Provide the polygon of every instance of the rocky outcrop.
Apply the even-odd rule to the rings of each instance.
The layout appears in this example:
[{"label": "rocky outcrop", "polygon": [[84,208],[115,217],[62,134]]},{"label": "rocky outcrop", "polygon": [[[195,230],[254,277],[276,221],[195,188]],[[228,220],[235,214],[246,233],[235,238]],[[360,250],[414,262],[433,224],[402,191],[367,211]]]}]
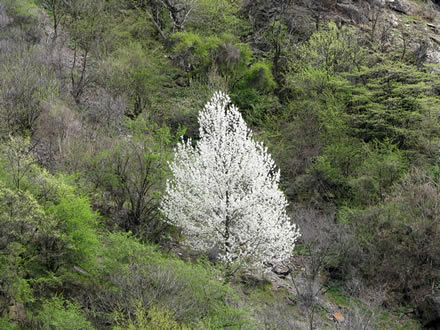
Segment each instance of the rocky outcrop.
[{"label": "rocky outcrop", "polygon": [[337,9],[341,12],[343,16],[347,17],[355,24],[364,24],[368,23],[368,18],[362,13],[362,9],[352,4],[338,3],[337,5]]},{"label": "rocky outcrop", "polygon": [[279,276],[280,278],[284,278],[288,276],[291,272],[292,270],[289,264],[285,263],[278,263],[274,265],[273,264],[272,271],[273,272]]},{"label": "rocky outcrop", "polygon": [[406,15],[410,15],[413,13],[415,9],[413,5],[409,1],[405,0],[387,0],[387,3],[390,9],[391,8],[393,10]]},{"label": "rocky outcrop", "polygon": [[12,19],[8,16],[6,12],[6,8],[4,4],[0,2],[0,29],[5,27],[12,22]]},{"label": "rocky outcrop", "polygon": [[427,295],[419,305],[417,309],[418,314],[425,328],[430,329],[440,329],[440,293],[435,295]]}]

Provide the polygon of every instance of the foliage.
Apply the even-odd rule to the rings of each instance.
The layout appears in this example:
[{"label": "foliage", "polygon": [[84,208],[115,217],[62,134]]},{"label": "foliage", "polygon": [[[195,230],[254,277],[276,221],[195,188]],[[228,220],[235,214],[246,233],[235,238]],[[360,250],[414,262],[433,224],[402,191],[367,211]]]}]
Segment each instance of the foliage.
[{"label": "foliage", "polygon": [[30,140],[27,138],[9,136],[9,141],[2,146],[1,150],[3,161],[3,169],[5,176],[3,180],[7,182],[8,176],[11,180],[10,185],[17,189],[17,190],[24,189],[22,181],[24,181],[25,177],[32,169],[34,162],[35,164],[34,158],[30,154]]},{"label": "foliage", "polygon": [[358,36],[355,31],[347,26],[340,27],[336,23],[331,22],[323,29],[313,34],[308,41],[300,45],[296,50],[299,58],[298,62],[292,62],[292,67],[295,71],[303,69],[304,65],[312,67],[319,67],[324,69],[324,71],[330,75],[343,72],[352,72],[359,69],[365,60],[366,50],[361,46]]},{"label": "foliage", "polygon": [[229,34],[205,36],[196,33],[186,32],[173,34],[174,44],[173,53],[181,68],[192,76],[204,78],[212,67],[216,67],[220,74],[226,77],[234,83],[246,69],[246,66],[249,62],[252,52],[248,45],[237,42],[237,38]]},{"label": "foliage", "polygon": [[77,330],[94,329],[89,321],[87,321],[83,313],[79,304],[75,302],[66,300],[60,296],[54,296],[49,299],[43,301],[41,309],[36,318],[37,321],[42,329],[50,329],[54,328],[59,329],[68,329]]},{"label": "foliage", "polygon": [[11,322],[7,319],[2,317],[0,317],[0,327],[3,329],[8,330],[12,330],[19,329],[18,326]]},{"label": "foliage", "polygon": [[113,95],[121,95],[129,97],[130,107],[130,111],[126,114],[135,118],[142,112],[147,110],[151,112],[154,103],[155,95],[159,92],[159,88],[166,78],[161,75],[161,70],[163,70],[164,62],[161,58],[162,54],[159,52],[156,56],[152,54],[152,50],[143,48],[141,44],[137,42],[125,43],[124,48],[118,48],[106,61],[102,66],[102,84],[111,90]]},{"label": "foliage", "polygon": [[386,195],[397,181],[408,171],[408,161],[404,153],[389,141],[381,142],[377,141],[374,145],[364,151],[365,160],[357,170],[355,177],[350,183],[357,195],[357,204],[372,205],[384,199]]},{"label": "foliage", "polygon": [[276,85],[276,84],[272,75],[271,68],[267,63],[261,62],[257,62],[252,65],[246,73],[244,79],[244,83],[251,87],[263,92],[267,92],[273,89]]},{"label": "foliage", "polygon": [[0,105],[0,138],[3,138],[9,134],[14,134],[18,133],[23,134],[30,133],[34,127],[36,121],[43,111],[45,102],[58,94],[58,87],[52,69],[34,59],[40,55],[36,48],[30,48],[28,51],[16,50],[9,55],[2,57],[0,65],[0,97],[3,101]]},{"label": "foliage", "polygon": [[286,213],[287,202],[283,194],[278,188],[279,174],[270,156],[262,144],[254,141],[251,133],[235,106],[229,106],[230,98],[222,93],[216,93],[199,115],[200,139],[194,148],[191,140],[177,144],[174,161],[170,164],[173,177],[167,184],[166,194],[162,200],[161,207],[169,222],[182,227],[187,238],[196,249],[204,251],[218,247],[221,260],[230,268],[235,264],[261,267],[266,261],[283,259],[289,257],[298,234],[295,225],[291,225]]},{"label": "foliage", "polygon": [[1,221],[0,258],[1,262],[0,273],[0,278],[2,282],[1,294],[6,298],[1,300],[0,309],[4,310],[10,304],[10,300],[12,299],[22,303],[29,302],[34,299],[29,283],[29,279],[25,279],[31,266],[38,266],[33,257],[33,250],[40,237],[35,237],[37,228],[44,226],[44,213],[34,199],[28,194],[20,192],[16,193],[6,188],[0,187],[0,217]]},{"label": "foliage", "polygon": [[31,44],[38,43],[41,39],[43,35],[43,30],[39,27],[38,20],[39,10],[33,0],[6,0],[2,2],[7,13],[13,19],[10,21],[6,20],[9,25],[9,31],[2,31],[2,35],[20,41],[24,41]]},{"label": "foliage", "polygon": [[349,78],[357,81],[352,94],[352,100],[348,106],[349,120],[355,134],[367,142],[376,139],[383,141],[387,138],[403,149],[409,150],[417,155],[424,154],[431,155],[439,143],[436,136],[438,131],[438,122],[432,119],[438,116],[437,111],[438,105],[434,90],[438,83],[437,74],[422,71],[403,63],[385,61],[370,68],[366,68]]},{"label": "foliage", "polygon": [[153,305],[147,310],[143,308],[142,304],[136,305],[135,321],[131,320],[122,320],[124,321],[117,320],[118,326],[113,329],[128,329],[132,330],[139,329],[153,329],[176,330],[180,330],[189,329],[186,327],[181,325],[177,322],[173,320],[172,314],[166,309]]},{"label": "foliage", "polygon": [[186,30],[189,32],[199,31],[204,34],[220,35],[224,33],[228,33],[238,36],[244,35],[249,30],[249,26],[248,22],[240,17],[239,12],[240,8],[238,3],[222,0],[197,0],[186,25]]},{"label": "foliage", "polygon": [[102,199],[99,205],[104,214],[107,207],[126,215],[119,219],[116,223],[126,230],[129,230],[146,238],[157,240],[160,233],[164,228],[157,208],[165,183],[165,178],[168,173],[166,163],[170,158],[171,143],[174,139],[168,127],[164,126],[159,126],[142,117],[126,123],[131,135],[116,141],[107,141],[107,145],[103,145],[96,155],[85,155],[87,161],[84,175],[93,186],[94,191],[101,193]]},{"label": "foliage", "polygon": [[72,53],[73,58],[69,68],[68,76],[70,85],[70,93],[76,104],[80,104],[85,90],[95,83],[96,77],[90,67],[95,66],[93,55],[98,57],[102,54],[106,52],[110,44],[110,38],[107,32],[112,30],[106,27],[109,22],[108,12],[110,8],[110,3],[102,0],[93,1],[83,0],[62,2],[62,11],[66,21],[65,25],[68,30],[71,43]]},{"label": "foliage", "polygon": [[[426,26],[438,9],[413,2],[413,17],[376,6],[374,1],[353,1],[348,6],[335,1],[247,0],[2,0],[0,8],[0,328],[58,328],[93,327],[196,328],[226,328],[255,327],[247,313],[237,307],[252,299],[253,318],[265,321],[265,327],[280,328],[305,327],[296,312],[310,300],[319,279],[336,280],[353,295],[363,295],[382,283],[387,307],[417,303],[426,293],[439,290],[438,229],[438,189],[440,182],[439,74],[436,66],[425,62],[435,60],[435,24]],[[264,140],[280,169],[279,182],[292,207],[292,218],[301,229],[301,255],[294,258],[305,267],[299,272],[308,283],[297,292],[297,306],[286,305],[284,292],[272,292],[277,298],[271,308],[247,295],[237,300],[230,286],[219,283],[225,275],[174,240],[175,225],[194,211],[204,221],[223,205],[213,201],[202,210],[200,202],[216,188],[215,175],[195,175],[211,168],[196,154],[206,139],[207,131],[198,132],[197,111],[215,90],[227,91],[258,138]],[[191,193],[191,210],[175,212],[176,221],[165,221],[159,209],[167,178],[171,188],[176,181],[166,164],[172,160],[172,146],[180,135],[191,141],[178,146],[196,159],[187,160],[196,183],[205,180],[206,186],[191,185],[176,202],[183,203]],[[348,327],[363,327],[373,311],[358,306],[344,314]],[[236,176],[228,182],[247,197],[240,202],[251,205],[253,175]],[[207,236],[210,260],[217,261],[222,247]],[[199,226],[183,230],[189,243],[198,241]],[[157,251],[161,249],[175,251],[184,259],[190,254],[191,264]],[[246,215],[237,211],[237,220],[265,207],[263,201]],[[278,174],[272,165],[269,176],[278,185]],[[263,146],[257,143],[261,157],[271,160]],[[255,162],[241,168],[259,172]],[[228,159],[236,165],[250,156]],[[149,245],[147,240],[163,244],[160,249]],[[263,258],[269,250],[256,253],[255,259]],[[132,232],[141,242],[120,231]],[[230,150],[241,139],[230,141]],[[236,227],[248,229],[238,222]]]},{"label": "foliage", "polygon": [[[55,178],[43,170],[39,169],[29,154],[28,145],[29,141],[21,138],[13,138],[5,147],[1,148],[0,161],[0,197],[0,238],[0,257],[1,261],[0,278],[3,284],[1,292],[6,301],[0,301],[0,306],[2,310],[13,301],[29,304],[34,302],[36,293],[44,292],[50,287],[57,287],[63,282],[63,278],[72,268],[80,266],[86,268],[91,267],[96,256],[96,249],[99,243],[96,236],[96,214],[92,211],[88,200],[74,194],[74,190],[60,178]],[[17,176],[23,184],[17,185]],[[22,160],[24,154],[26,161]],[[29,170],[28,164],[32,164]]]},{"label": "foliage", "polygon": [[196,327],[199,322],[210,322],[213,328],[221,328],[226,325],[233,326],[239,326],[247,323],[247,316],[244,311],[236,307],[236,297],[231,288],[218,280],[220,273],[206,262],[189,263],[159,252],[152,245],[142,244],[125,233],[112,233],[105,236],[106,248],[101,251],[102,262],[98,269],[97,276],[101,279],[107,279],[98,287],[91,288],[96,291],[94,305],[98,312],[113,310],[116,314],[117,318],[125,324],[125,320],[131,323],[126,317],[135,316],[132,320],[138,327],[146,314],[139,309],[140,306],[149,313],[155,314],[158,322],[168,320],[171,325],[174,321]]},{"label": "foliage", "polygon": [[91,267],[85,263],[93,261],[98,244],[98,240],[94,230],[96,226],[96,213],[92,211],[88,198],[73,196],[67,196],[60,199],[57,204],[51,207],[47,211],[48,215],[57,219],[62,225],[61,229],[67,234],[61,236],[61,240],[66,244],[66,248],[73,250],[64,262],[71,265],[77,264],[88,267]]},{"label": "foliage", "polygon": [[242,109],[245,119],[256,125],[264,125],[265,122],[270,121],[273,113],[276,113],[280,105],[276,96],[271,94],[277,85],[273,77],[271,65],[266,62],[260,61],[251,65],[243,71],[243,75],[236,81],[231,84],[231,90],[232,100]]},{"label": "foliage", "polygon": [[349,212],[346,216],[354,223],[358,233],[360,245],[364,253],[359,260],[361,264],[357,266],[369,280],[379,283],[385,283],[394,300],[409,302],[417,302],[439,279],[440,274],[437,267],[439,254],[437,241],[440,234],[439,225],[439,209],[438,204],[440,195],[438,187],[424,171],[419,169],[413,169],[403,177],[384,201],[384,202],[363,212]]}]

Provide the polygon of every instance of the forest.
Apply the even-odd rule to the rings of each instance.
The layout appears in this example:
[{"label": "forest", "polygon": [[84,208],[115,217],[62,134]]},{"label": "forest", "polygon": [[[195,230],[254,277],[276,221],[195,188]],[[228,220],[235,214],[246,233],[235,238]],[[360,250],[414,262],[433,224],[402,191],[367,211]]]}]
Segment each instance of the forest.
[{"label": "forest", "polygon": [[[419,0],[0,0],[0,329],[440,329],[440,1]],[[213,235],[222,204],[230,205],[231,194],[216,202],[206,198],[225,181],[210,172],[220,167],[217,156],[226,148],[230,152],[225,172],[236,190],[244,194],[239,207],[253,209],[234,218],[226,217],[226,234]],[[237,236],[232,241],[232,229],[256,234],[248,240]]]}]

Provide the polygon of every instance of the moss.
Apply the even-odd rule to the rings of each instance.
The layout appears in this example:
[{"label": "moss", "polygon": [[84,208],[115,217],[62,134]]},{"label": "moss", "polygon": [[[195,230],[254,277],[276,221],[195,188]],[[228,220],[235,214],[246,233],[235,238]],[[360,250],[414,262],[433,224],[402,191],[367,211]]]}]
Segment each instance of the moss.
[{"label": "moss", "polygon": [[350,297],[342,293],[340,290],[336,289],[330,289],[330,290],[326,292],[326,296],[327,300],[334,304],[344,308],[349,308],[350,304]]}]

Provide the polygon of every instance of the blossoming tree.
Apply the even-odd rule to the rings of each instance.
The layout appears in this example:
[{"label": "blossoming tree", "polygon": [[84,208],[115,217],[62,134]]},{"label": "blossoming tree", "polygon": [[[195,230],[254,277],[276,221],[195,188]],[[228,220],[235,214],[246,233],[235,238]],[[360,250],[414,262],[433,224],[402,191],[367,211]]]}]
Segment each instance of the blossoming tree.
[{"label": "blossoming tree", "polygon": [[280,174],[267,150],[262,143],[256,142],[237,108],[230,104],[230,97],[218,91],[205,106],[204,110],[199,113],[200,139],[194,147],[191,140],[179,143],[175,150],[174,160],[170,165],[173,177],[167,182],[166,193],[161,203],[161,209],[169,222],[182,228],[186,237],[195,249],[205,251],[211,248],[218,248],[220,260],[226,264],[228,270],[232,270],[236,265],[262,268],[265,261],[280,261],[289,256],[299,235],[297,228],[290,220],[286,213],[287,200],[278,187]]}]

